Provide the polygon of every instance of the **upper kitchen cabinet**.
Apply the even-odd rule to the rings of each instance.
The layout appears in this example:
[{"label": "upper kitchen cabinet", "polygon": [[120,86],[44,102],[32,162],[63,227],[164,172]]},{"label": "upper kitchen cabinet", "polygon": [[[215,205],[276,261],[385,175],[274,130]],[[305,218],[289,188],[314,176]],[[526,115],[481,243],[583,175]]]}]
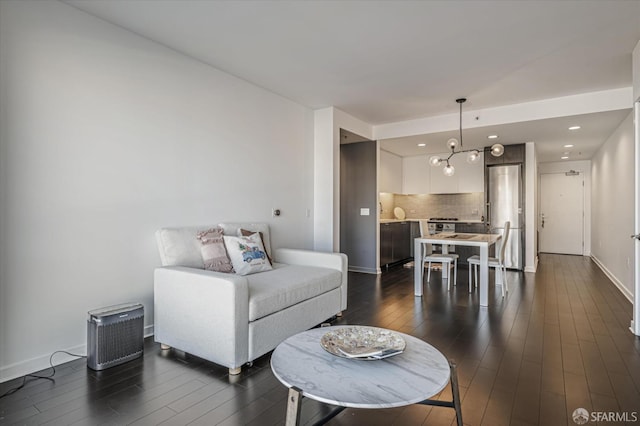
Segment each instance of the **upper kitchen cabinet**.
[{"label": "upper kitchen cabinet", "polygon": [[479,159],[476,163],[470,164],[466,162],[467,154],[459,154],[455,156],[456,162],[454,163],[455,171],[454,177],[458,176],[458,192],[463,193],[480,192],[484,192],[484,152],[479,152]]},{"label": "upper kitchen cabinet", "polygon": [[[464,152],[453,156],[450,160],[451,165],[454,167],[455,171],[454,175],[449,177],[444,175],[443,170],[444,164],[438,167],[429,166],[431,177],[431,184],[430,193],[438,194],[451,193],[459,193],[484,192],[484,170],[483,153],[480,153],[481,158],[477,163],[469,164],[466,160],[467,156]],[[446,158],[449,154],[441,154],[440,158]]]},{"label": "upper kitchen cabinet", "polygon": [[[385,171],[394,170],[388,165],[400,157],[381,151],[380,175],[381,179],[380,192],[391,192],[407,194],[438,194],[484,192],[484,171],[483,152],[480,153],[480,161],[474,164],[467,164],[466,159],[466,154],[457,154],[452,157],[451,162],[455,169],[455,174],[449,178],[442,173],[444,165],[433,167],[428,163],[429,155],[405,157],[401,159],[400,173],[395,176],[401,176],[401,189],[391,191],[389,188],[397,188],[397,181],[392,185],[382,183],[393,178],[383,178]],[[435,154],[445,159],[450,153]],[[398,170],[397,164],[394,169]],[[383,165],[383,161],[388,162]]]},{"label": "upper kitchen cabinet", "polygon": [[379,149],[380,158],[379,165],[379,177],[378,188],[379,192],[392,193],[402,193],[403,179],[403,159],[396,155]]},{"label": "upper kitchen cabinet", "polygon": [[516,145],[504,145],[504,154],[499,157],[495,157],[490,154],[490,147],[485,147],[485,161],[485,165],[491,165],[514,164],[524,163],[525,159],[525,144],[518,144]]},{"label": "upper kitchen cabinet", "polygon": [[[455,172],[453,176],[444,176],[443,170],[445,163],[441,163],[440,166],[435,167],[427,163],[426,167],[428,167],[431,175],[431,185],[429,193],[436,194],[443,194],[458,193],[458,182],[459,176],[458,172],[459,168],[455,156],[450,161],[451,165],[455,168]],[[435,154],[441,158],[445,158],[450,154],[446,153],[439,154]]]},{"label": "upper kitchen cabinet", "polygon": [[402,181],[402,193],[409,194],[425,194],[430,193],[431,171],[428,162],[428,157],[422,156],[415,156],[411,157],[404,157],[402,160],[402,168],[403,172]]}]

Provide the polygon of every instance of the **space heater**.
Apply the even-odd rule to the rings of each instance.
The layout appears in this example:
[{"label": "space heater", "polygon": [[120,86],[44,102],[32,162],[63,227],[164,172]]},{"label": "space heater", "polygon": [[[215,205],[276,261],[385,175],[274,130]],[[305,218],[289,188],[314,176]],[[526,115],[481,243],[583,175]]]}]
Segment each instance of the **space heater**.
[{"label": "space heater", "polygon": [[121,364],[139,357],[143,354],[144,338],[143,334],[144,322],[144,308],[142,304],[136,303],[116,305],[89,311],[87,321],[87,366],[94,370],[101,370]]}]

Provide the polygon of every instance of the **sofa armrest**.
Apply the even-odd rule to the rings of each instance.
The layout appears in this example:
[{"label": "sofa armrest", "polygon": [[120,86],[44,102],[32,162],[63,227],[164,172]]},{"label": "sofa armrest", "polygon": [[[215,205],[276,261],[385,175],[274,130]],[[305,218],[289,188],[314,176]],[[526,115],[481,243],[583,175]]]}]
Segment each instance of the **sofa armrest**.
[{"label": "sofa armrest", "polygon": [[294,265],[300,265],[322,267],[339,270],[342,274],[341,293],[341,310],[346,310],[347,306],[347,292],[348,270],[348,259],[346,255],[342,253],[324,252],[320,252],[308,250],[282,248],[275,250],[274,261],[280,263]]},{"label": "sofa armrest", "polygon": [[155,268],[154,277],[154,320],[155,340],[230,368],[236,368],[248,361],[248,282],[243,276],[178,266]]}]

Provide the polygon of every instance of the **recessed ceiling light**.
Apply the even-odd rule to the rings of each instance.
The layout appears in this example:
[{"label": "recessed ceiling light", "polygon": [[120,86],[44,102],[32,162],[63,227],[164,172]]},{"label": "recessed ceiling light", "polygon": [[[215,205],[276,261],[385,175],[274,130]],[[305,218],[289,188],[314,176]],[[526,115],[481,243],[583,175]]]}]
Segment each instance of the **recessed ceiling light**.
[{"label": "recessed ceiling light", "polygon": [[562,160],[567,159],[570,157],[566,156],[562,156],[561,159],[564,159]]},{"label": "recessed ceiling light", "polygon": [[423,147],[427,145],[424,143],[419,143],[418,145],[419,147]]},{"label": "recessed ceiling light", "polygon": [[577,130],[581,128],[580,126],[572,126],[567,129],[571,130]]},{"label": "recessed ceiling light", "polygon": [[489,134],[488,139],[497,139],[498,137],[498,135],[490,135]]},{"label": "recessed ceiling light", "polygon": [[572,144],[567,144],[563,146],[565,147],[563,148],[571,148],[575,146]]}]

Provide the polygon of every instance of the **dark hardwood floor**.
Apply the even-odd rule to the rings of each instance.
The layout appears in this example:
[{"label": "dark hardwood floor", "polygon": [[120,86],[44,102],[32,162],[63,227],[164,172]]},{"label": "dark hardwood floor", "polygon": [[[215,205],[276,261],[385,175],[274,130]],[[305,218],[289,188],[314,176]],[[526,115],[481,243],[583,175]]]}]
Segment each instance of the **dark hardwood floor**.
[{"label": "dark hardwood floor", "polygon": [[[464,423],[471,425],[573,425],[572,412],[580,406],[590,411],[636,412],[640,423],[640,341],[628,329],[632,313],[631,305],[590,259],[576,256],[542,255],[537,274],[508,273],[510,291],[504,300],[498,290],[490,289],[490,308],[479,308],[477,290],[468,294],[466,269],[460,268],[457,287],[448,293],[436,273],[421,299],[413,297],[413,269],[397,267],[379,276],[351,273],[349,279],[349,308],[335,324],[364,324],[389,328],[416,336],[429,342],[458,364]],[[236,377],[228,376],[227,369],[177,351],[162,352],[152,339],[146,339],[144,357],[101,372],[90,371],[82,359],[58,366],[54,382],[42,380],[29,382],[25,388],[0,400],[0,424],[40,425],[156,425],[280,425],[284,423],[286,390],[271,373],[268,353]],[[329,425],[451,425],[456,420],[452,409],[417,405],[384,410],[344,410]],[[303,423],[312,423],[329,410],[327,406],[305,398],[302,411]],[[19,379],[0,384],[0,394],[20,383]],[[451,392],[448,386],[436,398],[451,399]]]}]

